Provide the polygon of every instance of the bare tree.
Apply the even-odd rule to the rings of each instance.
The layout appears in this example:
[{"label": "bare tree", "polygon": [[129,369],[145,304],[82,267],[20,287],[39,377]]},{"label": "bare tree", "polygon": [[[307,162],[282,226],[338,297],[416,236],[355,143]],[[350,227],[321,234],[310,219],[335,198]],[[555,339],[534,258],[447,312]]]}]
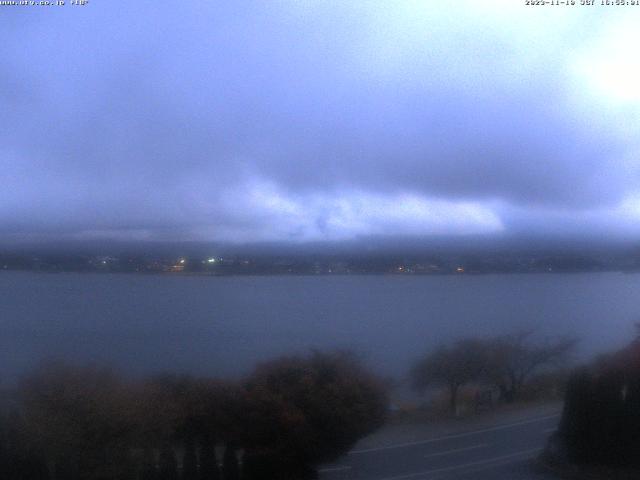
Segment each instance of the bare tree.
[{"label": "bare tree", "polygon": [[487,355],[487,363],[485,373],[487,380],[496,385],[500,391],[502,399],[507,402],[512,402],[516,399],[525,383],[533,373],[543,368],[557,365],[566,360],[578,341],[571,337],[562,337],[534,342],[534,330],[523,330],[514,334],[495,337],[486,341]]},{"label": "bare tree", "polygon": [[481,340],[473,339],[462,339],[449,346],[442,346],[432,353],[425,356],[414,365],[411,371],[411,375],[414,388],[419,391],[423,391],[430,386],[445,386],[449,391],[451,411],[455,413],[457,409],[458,394],[460,387],[470,382],[480,379],[486,367],[487,358],[485,345]]}]

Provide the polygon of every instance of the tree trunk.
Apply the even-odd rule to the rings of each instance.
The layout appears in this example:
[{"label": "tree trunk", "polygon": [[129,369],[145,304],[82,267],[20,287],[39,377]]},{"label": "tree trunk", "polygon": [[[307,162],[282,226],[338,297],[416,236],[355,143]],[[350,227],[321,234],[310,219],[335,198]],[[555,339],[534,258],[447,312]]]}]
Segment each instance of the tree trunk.
[{"label": "tree trunk", "polygon": [[223,466],[224,480],[240,480],[240,475],[238,462],[234,445],[227,443],[223,457]]},{"label": "tree trunk", "polygon": [[509,386],[503,384],[499,385],[500,394],[500,398],[506,403],[513,403],[515,400],[516,395],[513,386],[509,385]]},{"label": "tree trunk", "polygon": [[195,443],[193,439],[188,439],[185,443],[184,455],[183,457],[182,480],[198,480],[198,464],[196,452]]},{"label": "tree trunk", "polygon": [[200,480],[218,480],[221,478],[215,450],[215,445],[211,437],[207,436],[201,441],[200,456]]},{"label": "tree trunk", "polygon": [[171,445],[165,444],[162,449],[160,453],[159,460],[159,480],[178,480],[177,460],[173,449]]},{"label": "tree trunk", "polygon": [[457,406],[458,408],[457,401],[459,385],[455,384],[451,384],[453,385],[450,385],[450,408],[453,415],[457,415]]}]

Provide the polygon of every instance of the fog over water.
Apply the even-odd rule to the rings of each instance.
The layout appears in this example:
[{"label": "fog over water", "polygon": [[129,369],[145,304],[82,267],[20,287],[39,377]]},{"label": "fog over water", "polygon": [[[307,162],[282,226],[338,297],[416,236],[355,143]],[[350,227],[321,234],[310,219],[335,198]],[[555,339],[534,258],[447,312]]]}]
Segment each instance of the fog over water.
[{"label": "fog over water", "polygon": [[506,332],[522,326],[539,328],[540,334],[574,334],[581,338],[579,355],[584,356],[623,344],[634,333],[633,324],[639,317],[640,275],[620,273],[456,276],[419,276],[197,277],[91,274],[43,274],[4,272],[0,274],[0,382],[6,384],[43,358],[55,356],[75,361],[107,362],[133,373],[172,371],[233,376],[247,372],[257,362],[279,354],[297,352],[312,348],[347,347],[358,351],[370,365],[383,374],[402,377],[417,356],[439,343],[464,335],[483,335]]}]

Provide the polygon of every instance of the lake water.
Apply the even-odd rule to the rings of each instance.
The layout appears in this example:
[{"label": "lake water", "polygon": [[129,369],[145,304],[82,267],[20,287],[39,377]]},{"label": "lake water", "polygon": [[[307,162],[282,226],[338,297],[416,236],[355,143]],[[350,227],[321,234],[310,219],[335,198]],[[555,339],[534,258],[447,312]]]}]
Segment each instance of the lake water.
[{"label": "lake water", "polygon": [[634,333],[633,323],[640,318],[640,276],[614,273],[457,276],[330,276],[218,277],[85,274],[46,274],[2,272],[0,276],[0,383],[8,382],[43,358],[55,356],[80,361],[107,362],[135,373],[165,370],[231,376],[248,372],[256,362],[282,353],[303,352],[311,348],[349,347],[361,353],[367,363],[383,374],[404,376],[414,358],[437,344],[459,336],[494,334],[525,326],[537,327],[542,333],[579,335],[582,354],[605,350],[626,343]]}]

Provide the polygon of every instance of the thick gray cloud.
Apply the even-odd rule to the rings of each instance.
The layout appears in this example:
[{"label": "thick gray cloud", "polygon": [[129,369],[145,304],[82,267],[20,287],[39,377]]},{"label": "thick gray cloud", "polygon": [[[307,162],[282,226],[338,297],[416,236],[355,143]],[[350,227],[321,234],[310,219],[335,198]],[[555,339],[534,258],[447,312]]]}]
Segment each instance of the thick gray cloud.
[{"label": "thick gray cloud", "polygon": [[530,9],[516,2],[462,2],[455,7],[438,2],[334,2],[261,2],[226,5],[191,1],[169,8],[156,2],[95,2],[85,7],[1,7],[0,99],[4,121],[0,136],[0,237],[38,237],[191,238],[234,241],[342,239],[370,235],[411,235],[572,230],[578,233],[604,228],[623,235],[639,234],[640,206],[638,147],[640,63],[632,54],[640,10],[575,7]]}]

